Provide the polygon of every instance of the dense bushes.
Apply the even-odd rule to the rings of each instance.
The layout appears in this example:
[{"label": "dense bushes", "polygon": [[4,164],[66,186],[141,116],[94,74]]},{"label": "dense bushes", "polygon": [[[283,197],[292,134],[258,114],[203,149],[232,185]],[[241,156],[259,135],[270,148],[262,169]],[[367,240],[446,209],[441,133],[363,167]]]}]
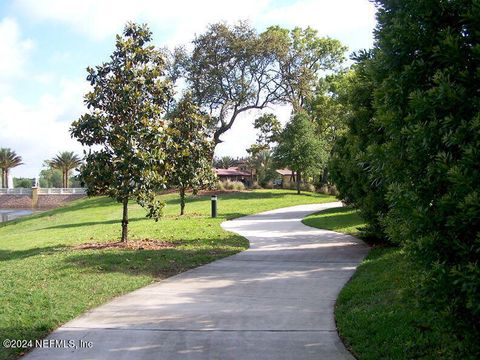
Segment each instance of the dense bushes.
[{"label": "dense bushes", "polygon": [[372,78],[371,53],[362,53],[355,59],[359,62],[355,67],[355,74],[348,79],[347,90],[339,98],[346,109],[346,120],[349,130],[346,134],[338,139],[334,148],[330,162],[330,172],[341,197],[345,203],[352,205],[361,210],[360,214],[367,224],[363,231],[365,236],[369,238],[374,242],[385,238],[383,228],[382,220],[388,208],[385,200],[386,188],[384,182],[380,180],[376,176],[373,159],[370,154],[372,150],[377,148],[384,140],[384,131],[375,123],[374,110],[372,105],[374,84]]},{"label": "dense bushes", "polygon": [[[337,143],[332,166],[332,174],[343,197],[360,208],[364,217],[379,234],[384,231],[391,240],[405,245],[408,252],[426,269],[422,288],[426,296],[438,309],[455,315],[458,335],[475,337],[480,331],[480,93],[479,89],[480,73],[480,8],[471,1],[459,0],[433,2],[413,0],[378,0],[378,23],[375,47],[369,57],[362,57],[357,69],[357,84],[353,86],[350,100],[356,107],[366,94],[364,105],[354,109],[349,122],[349,133]],[[464,350],[470,355],[479,349],[472,340],[472,348]],[[362,95],[359,90],[363,87],[367,91]]]}]

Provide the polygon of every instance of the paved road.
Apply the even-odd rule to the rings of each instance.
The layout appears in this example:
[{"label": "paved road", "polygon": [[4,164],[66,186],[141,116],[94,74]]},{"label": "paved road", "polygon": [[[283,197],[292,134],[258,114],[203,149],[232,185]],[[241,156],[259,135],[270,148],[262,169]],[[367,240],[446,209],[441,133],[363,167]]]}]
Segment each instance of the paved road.
[{"label": "paved road", "polygon": [[86,341],[93,342],[93,349],[62,349],[34,350],[26,358],[30,360],[39,359],[216,359],[289,359],[353,359],[338,338],[333,315],[334,302],[340,290],[352,275],[357,265],[368,252],[367,246],[353,237],[308,227],[301,223],[301,219],[310,213],[340,205],[338,203],[297,206],[271,211],[223,223],[225,229],[236,232],[248,238],[251,245],[249,250],[186,272],[120,297],[66,324],[50,335],[48,339]]}]

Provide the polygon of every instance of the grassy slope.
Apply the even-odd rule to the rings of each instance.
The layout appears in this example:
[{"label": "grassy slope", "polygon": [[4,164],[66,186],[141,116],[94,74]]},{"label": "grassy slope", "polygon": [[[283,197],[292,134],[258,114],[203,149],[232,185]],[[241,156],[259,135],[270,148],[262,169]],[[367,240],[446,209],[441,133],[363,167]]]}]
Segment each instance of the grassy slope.
[{"label": "grassy slope", "polygon": [[[334,201],[332,197],[307,193],[298,197],[293,191],[271,190],[220,195],[218,204],[219,218],[210,219],[210,197],[191,197],[186,207],[187,215],[181,218],[177,216],[179,209],[177,196],[173,194],[162,196],[167,204],[164,218],[157,223],[144,217],[145,211],[137,205],[130,205],[130,239],[153,239],[175,242],[178,247],[156,251],[144,250],[71,250],[71,246],[88,242],[112,241],[119,239],[121,206],[107,198],[94,198],[77,201],[64,207],[0,225],[0,339],[38,339],[65,322],[87,310],[123,293],[128,292],[162,278],[240,251],[248,248],[248,242],[244,238],[222,230],[219,224],[225,220],[271,209],[300,204]],[[0,359],[15,358],[16,350],[5,350],[0,344]]]},{"label": "grassy slope", "polygon": [[[349,283],[342,290],[337,300],[335,312],[338,330],[345,343],[357,358],[362,360],[371,359],[444,359],[457,358],[456,353],[457,347],[463,346],[453,336],[445,331],[446,325],[441,315],[426,311],[419,307],[415,286],[419,273],[399,248],[378,247],[372,249],[365,261],[361,264]],[[357,228],[364,225],[357,212],[347,208],[335,208],[312,215],[304,220],[307,225],[353,234],[358,234]]]}]

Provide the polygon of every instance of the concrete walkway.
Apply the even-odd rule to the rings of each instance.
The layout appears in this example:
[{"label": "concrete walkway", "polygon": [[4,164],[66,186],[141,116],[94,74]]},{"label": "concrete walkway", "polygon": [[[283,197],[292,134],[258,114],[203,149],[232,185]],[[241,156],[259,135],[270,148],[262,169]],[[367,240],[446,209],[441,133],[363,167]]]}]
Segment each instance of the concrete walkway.
[{"label": "concrete walkway", "polygon": [[49,340],[74,340],[77,347],[80,340],[92,342],[93,348],[33,350],[26,358],[30,360],[37,359],[217,359],[221,360],[230,359],[353,359],[341,342],[337,334],[333,314],[334,302],[340,290],[352,275],[356,267],[368,252],[367,246],[354,237],[308,227],[301,223],[301,219],[311,213],[341,205],[338,203],[297,206],[275,210],[223,223],[225,229],[241,234],[250,240],[250,249],[236,255],[202,266],[117,298],[64,325],[49,336]]}]

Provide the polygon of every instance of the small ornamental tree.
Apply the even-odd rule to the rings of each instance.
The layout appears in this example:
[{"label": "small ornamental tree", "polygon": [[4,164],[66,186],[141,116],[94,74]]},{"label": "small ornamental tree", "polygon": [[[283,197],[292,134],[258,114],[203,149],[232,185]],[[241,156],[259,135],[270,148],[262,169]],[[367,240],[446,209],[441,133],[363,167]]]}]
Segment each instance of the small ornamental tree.
[{"label": "small ornamental tree", "polygon": [[122,231],[121,241],[127,242],[128,222],[128,200],[133,199],[149,210],[147,216],[158,220],[163,204],[155,198],[155,190],[166,185],[166,173],[171,169],[171,164],[166,162],[166,152],[168,137],[167,127],[161,116],[167,103],[171,100],[170,83],[164,79],[164,60],[160,52],[148,44],[151,40],[151,33],[146,25],[127,23],[122,36],[116,37],[116,47],[108,62],[87,70],[89,74],[87,79],[94,89],[85,95],[85,103],[90,110],[71,125],[71,134],[84,146],[94,146],[85,156],[85,165],[80,169],[81,177],[85,183],[89,195],[105,194],[115,199],[123,204]]},{"label": "small ornamental tree", "polygon": [[297,193],[300,194],[300,187],[301,177],[324,164],[327,156],[322,142],[318,138],[315,133],[315,125],[310,121],[305,113],[302,112],[295,115],[287,125],[279,137],[279,143],[275,150],[274,156],[277,163],[281,166],[286,166],[296,173],[296,177]]},{"label": "small ornamental tree", "polygon": [[175,109],[169,117],[169,123],[171,135],[170,157],[174,160],[175,168],[169,180],[169,185],[179,189],[180,197],[180,215],[184,215],[185,203],[185,195],[187,190],[191,189],[195,195],[200,189],[211,187],[215,183],[216,177],[213,171],[210,155],[214,145],[207,133],[207,124],[208,117],[201,113],[198,107],[192,102],[191,98],[188,94],[178,103]]}]

